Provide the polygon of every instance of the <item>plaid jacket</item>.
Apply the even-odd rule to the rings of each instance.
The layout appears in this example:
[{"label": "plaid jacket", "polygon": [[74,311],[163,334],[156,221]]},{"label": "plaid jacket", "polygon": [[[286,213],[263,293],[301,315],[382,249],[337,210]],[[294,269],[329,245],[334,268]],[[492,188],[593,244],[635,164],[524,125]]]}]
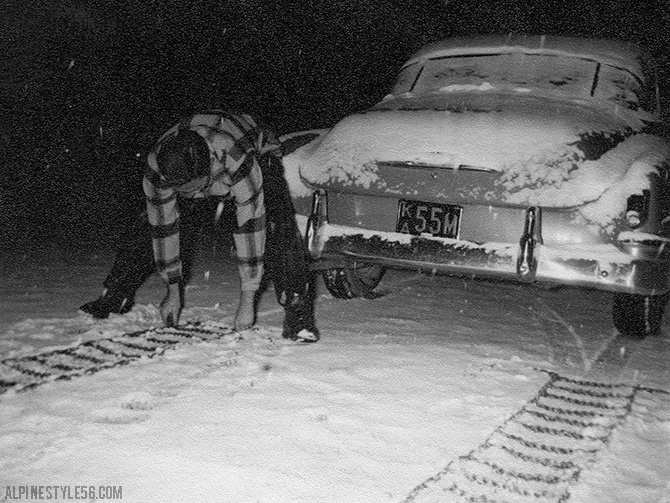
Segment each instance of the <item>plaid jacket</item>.
[{"label": "plaid jacket", "polygon": [[210,149],[211,175],[207,185],[192,197],[224,196],[233,199],[236,205],[238,229],[233,231],[242,290],[251,291],[257,290],[262,276],[266,234],[265,210],[261,171],[257,159],[263,153],[270,152],[281,156],[280,144],[274,135],[258,126],[251,116],[244,114],[229,114],[218,110],[196,114],[186,118],[165,133],[148,156],[148,167],[143,183],[146,198],[149,221],[152,227],[154,255],[158,271],[166,283],[175,283],[181,281],[182,273],[179,245],[179,212],[176,190],[168,187],[158,170],[156,156],[164,139],[174,135],[181,129],[191,129],[205,138]]}]

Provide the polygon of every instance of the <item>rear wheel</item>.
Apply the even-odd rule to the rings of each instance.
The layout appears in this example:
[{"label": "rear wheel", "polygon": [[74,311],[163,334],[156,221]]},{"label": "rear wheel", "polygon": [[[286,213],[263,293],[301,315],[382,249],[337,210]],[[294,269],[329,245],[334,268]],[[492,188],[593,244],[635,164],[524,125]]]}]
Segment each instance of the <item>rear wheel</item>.
[{"label": "rear wheel", "polygon": [[382,266],[375,264],[357,264],[343,268],[337,268],[325,270],[323,274],[324,283],[329,291],[334,297],[342,299],[363,298],[370,298],[374,297],[373,290],[379,283],[385,271]]},{"label": "rear wheel", "polygon": [[653,296],[649,296],[621,293],[614,293],[612,312],[614,325],[621,334],[628,337],[642,339],[649,335],[654,335],[659,333],[665,305],[668,299],[668,294]]}]

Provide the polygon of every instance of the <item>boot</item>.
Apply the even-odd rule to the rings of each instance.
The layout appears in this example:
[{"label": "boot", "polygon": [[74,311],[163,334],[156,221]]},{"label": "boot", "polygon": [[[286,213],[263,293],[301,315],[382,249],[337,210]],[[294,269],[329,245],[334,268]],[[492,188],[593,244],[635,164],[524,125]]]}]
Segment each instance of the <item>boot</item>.
[{"label": "boot", "polygon": [[319,332],[315,325],[313,309],[312,303],[307,296],[302,297],[294,293],[291,299],[287,299],[284,306],[285,310],[285,316],[283,326],[283,338],[299,342],[313,343],[318,341],[320,337]]},{"label": "boot", "polygon": [[80,306],[80,310],[92,316],[97,319],[104,319],[108,318],[110,313],[124,314],[130,311],[134,304],[134,295],[129,295],[118,292],[113,292],[105,289],[102,295],[97,299]]}]

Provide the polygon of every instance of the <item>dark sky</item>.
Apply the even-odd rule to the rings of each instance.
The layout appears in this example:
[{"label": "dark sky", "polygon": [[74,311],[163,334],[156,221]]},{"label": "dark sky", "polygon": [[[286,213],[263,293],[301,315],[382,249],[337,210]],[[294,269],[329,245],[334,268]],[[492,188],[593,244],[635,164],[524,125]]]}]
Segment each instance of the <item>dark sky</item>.
[{"label": "dark sky", "polygon": [[300,129],[329,126],[348,113],[374,104],[389,90],[400,64],[422,45],[448,36],[490,33],[552,34],[617,38],[643,43],[661,60],[667,81],[669,10],[667,2],[592,0],[587,2],[542,0],[453,1],[345,0],[0,0],[0,42],[6,50],[0,69],[0,121],[3,155],[0,224],[18,234],[26,228],[50,231],[49,238],[115,233],[115,224],[124,225],[138,196],[142,165],[135,153],[143,156],[153,141],[181,115],[203,108],[230,108],[251,112],[284,133]]}]

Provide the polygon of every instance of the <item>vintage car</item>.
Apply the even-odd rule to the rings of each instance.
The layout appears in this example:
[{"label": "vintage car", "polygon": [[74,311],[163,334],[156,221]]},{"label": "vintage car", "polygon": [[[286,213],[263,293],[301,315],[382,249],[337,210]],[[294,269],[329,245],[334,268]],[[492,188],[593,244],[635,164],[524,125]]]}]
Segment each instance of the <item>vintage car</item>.
[{"label": "vintage car", "polygon": [[639,47],[619,41],[542,36],[489,36],[445,40],[422,48],[404,64],[390,93],[369,109],[347,116],[330,129],[299,132],[286,137],[286,171],[315,268],[323,269],[324,282],[334,297],[369,297],[387,267],[419,269],[441,273],[585,287],[613,292],[613,323],[622,334],[639,338],[659,331],[669,288],[670,245],[670,144],[663,133],[653,64]]}]

